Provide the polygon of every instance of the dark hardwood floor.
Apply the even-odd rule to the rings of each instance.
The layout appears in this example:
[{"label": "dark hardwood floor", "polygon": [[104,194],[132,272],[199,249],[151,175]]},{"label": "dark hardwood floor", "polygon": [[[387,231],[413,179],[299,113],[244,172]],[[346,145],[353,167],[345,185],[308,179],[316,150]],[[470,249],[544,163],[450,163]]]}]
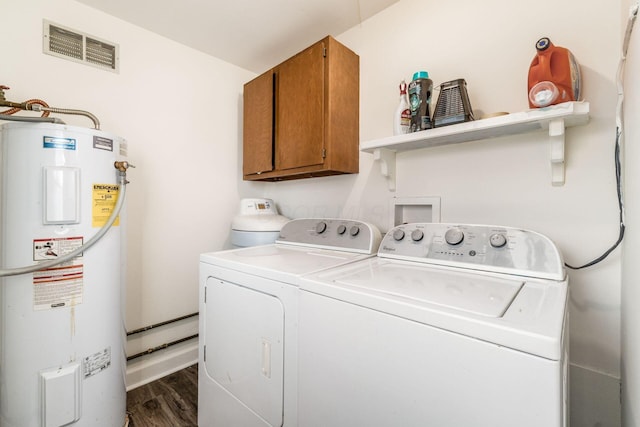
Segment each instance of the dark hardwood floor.
[{"label": "dark hardwood floor", "polygon": [[129,418],[129,427],[197,427],[197,364],[127,392],[127,410]]}]

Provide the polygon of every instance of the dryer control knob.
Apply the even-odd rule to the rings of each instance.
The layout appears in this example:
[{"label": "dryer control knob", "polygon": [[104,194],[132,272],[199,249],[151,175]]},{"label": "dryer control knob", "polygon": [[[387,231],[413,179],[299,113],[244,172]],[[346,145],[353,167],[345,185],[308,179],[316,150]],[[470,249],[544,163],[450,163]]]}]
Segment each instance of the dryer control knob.
[{"label": "dryer control knob", "polygon": [[337,230],[337,233],[341,235],[343,235],[346,231],[346,226],[344,225],[340,225]]},{"label": "dryer control knob", "polygon": [[397,229],[393,232],[393,236],[394,240],[399,241],[403,240],[403,239],[405,236],[405,234],[403,230],[401,229]]},{"label": "dryer control knob", "polygon": [[357,236],[360,231],[359,227],[357,226],[352,226],[349,231],[351,236]]},{"label": "dryer control knob", "polygon": [[322,234],[325,230],[326,232],[327,224],[324,222],[319,222],[316,226],[316,231],[318,234]]},{"label": "dryer control knob", "polygon": [[412,240],[417,242],[422,240],[424,236],[424,235],[423,231],[416,229],[411,234],[411,238]]},{"label": "dryer control knob", "polygon": [[492,234],[489,238],[491,246],[495,248],[500,248],[506,245],[507,241],[507,239],[505,235],[500,233],[494,233],[496,234]]},{"label": "dryer control knob", "polygon": [[448,244],[453,245],[457,245],[461,243],[464,239],[464,234],[462,230],[458,228],[451,228],[446,231],[445,236],[445,240]]}]

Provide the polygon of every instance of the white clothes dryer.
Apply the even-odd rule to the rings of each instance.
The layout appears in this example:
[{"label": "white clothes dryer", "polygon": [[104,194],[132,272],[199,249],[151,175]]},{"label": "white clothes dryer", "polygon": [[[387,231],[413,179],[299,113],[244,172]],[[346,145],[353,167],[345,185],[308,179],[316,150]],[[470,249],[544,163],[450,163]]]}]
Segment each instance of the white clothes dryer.
[{"label": "white clothes dryer", "polygon": [[401,225],[388,232],[381,243],[377,257],[303,277],[300,287],[299,348],[299,427],[386,427],[391,426],[414,427],[434,426],[443,427],[567,427],[567,389],[568,337],[567,320],[568,282],[560,253],[549,239],[535,232],[506,227],[430,223]]},{"label": "white clothes dryer", "polygon": [[375,255],[381,239],[380,233],[375,226],[360,221],[335,219],[295,219],[284,225],[275,244],[202,254],[200,258],[200,296],[198,400],[198,423],[204,427],[293,427],[297,425],[297,358],[299,277],[303,275],[358,261]]}]

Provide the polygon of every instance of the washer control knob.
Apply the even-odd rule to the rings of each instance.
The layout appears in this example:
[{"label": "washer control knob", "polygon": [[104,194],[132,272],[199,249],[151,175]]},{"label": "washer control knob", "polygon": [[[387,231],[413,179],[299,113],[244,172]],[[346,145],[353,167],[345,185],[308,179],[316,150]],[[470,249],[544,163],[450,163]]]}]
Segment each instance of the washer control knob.
[{"label": "washer control knob", "polygon": [[393,236],[394,240],[399,241],[403,240],[405,236],[405,234],[403,230],[401,229],[397,229],[393,232]]},{"label": "washer control knob", "polygon": [[319,222],[316,226],[316,231],[318,234],[322,234],[327,228],[327,224],[324,222]]},{"label": "washer control knob", "polygon": [[495,248],[500,248],[506,245],[507,241],[507,239],[505,235],[501,233],[496,233],[491,235],[489,239],[490,241],[491,246]]},{"label": "washer control knob", "polygon": [[350,235],[355,237],[356,236],[358,235],[360,231],[359,227],[354,225],[354,226],[351,227],[349,231]]},{"label": "washer control knob", "polygon": [[415,229],[411,234],[411,239],[416,242],[420,241],[423,239],[424,235],[423,231],[421,230]]},{"label": "washer control knob", "polygon": [[341,225],[337,228],[337,232],[339,235],[343,235],[346,231],[346,227],[345,225]]},{"label": "washer control knob", "polygon": [[455,227],[457,228],[451,228],[446,231],[445,236],[445,240],[448,244],[453,245],[457,245],[461,243],[464,239],[464,235],[463,231],[459,228]]}]

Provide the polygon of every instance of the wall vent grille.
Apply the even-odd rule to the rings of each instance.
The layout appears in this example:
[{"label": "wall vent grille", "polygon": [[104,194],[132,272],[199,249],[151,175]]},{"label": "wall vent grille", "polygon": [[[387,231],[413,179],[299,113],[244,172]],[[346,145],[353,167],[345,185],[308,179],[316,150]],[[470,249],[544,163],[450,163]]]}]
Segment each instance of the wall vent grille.
[{"label": "wall vent grille", "polygon": [[43,41],[43,49],[44,53],[62,58],[108,70],[115,72],[119,72],[119,47],[117,44],[100,39],[93,36],[64,27],[46,20],[44,20]]}]

